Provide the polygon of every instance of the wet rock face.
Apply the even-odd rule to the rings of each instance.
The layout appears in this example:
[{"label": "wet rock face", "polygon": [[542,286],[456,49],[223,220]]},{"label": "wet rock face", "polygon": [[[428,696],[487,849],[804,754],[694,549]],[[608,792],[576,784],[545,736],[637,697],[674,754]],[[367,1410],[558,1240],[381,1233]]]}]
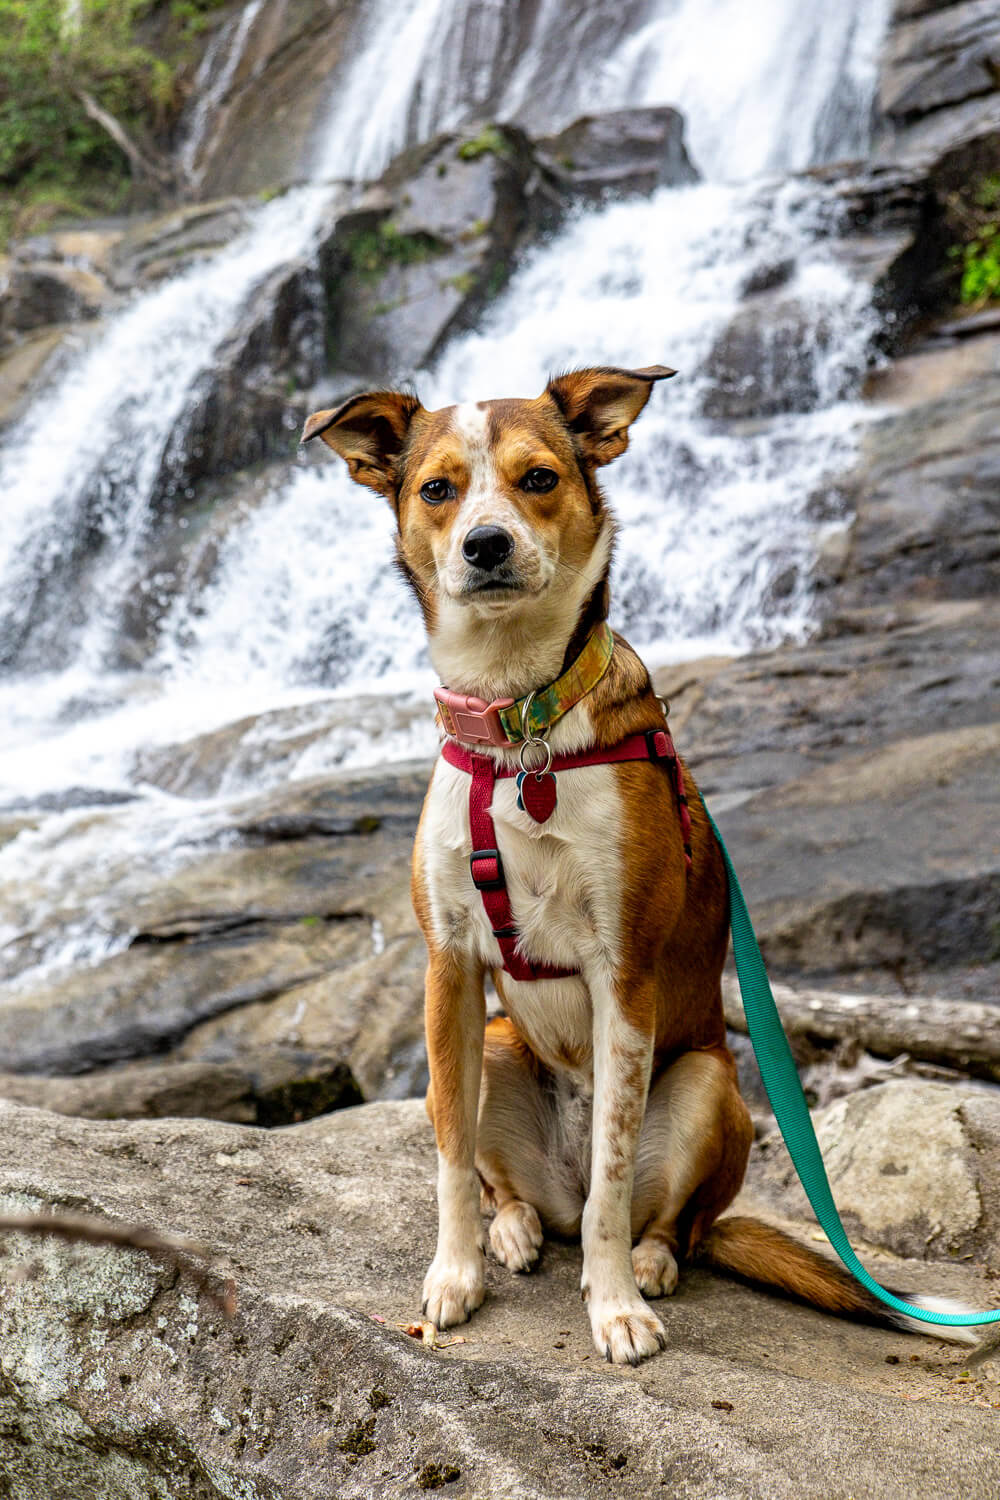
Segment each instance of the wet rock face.
[{"label": "wet rock face", "polygon": [[[204,1121],[78,1122],[13,1105],[0,1105],[0,1210],[20,1212],[65,1206],[193,1237],[214,1257],[210,1288],[226,1275],[235,1282],[237,1311],[230,1320],[190,1281],[139,1253],[9,1238],[7,1262],[16,1273],[0,1305],[0,1468],[14,1497],[153,1496],[163,1500],[220,1500],[237,1494],[279,1500],[393,1497],[435,1489],[460,1496],[647,1496],[652,1493],[823,1500],[832,1495],[987,1494],[1000,1484],[990,1384],[967,1374],[968,1351],[835,1320],[698,1271],[685,1270],[677,1295],[661,1307],[669,1327],[669,1348],[637,1371],[609,1368],[594,1355],[579,1298],[580,1247],[551,1243],[532,1276],[513,1276],[490,1262],[486,1304],[444,1349],[430,1350],[401,1331],[418,1313],[420,1281],[434,1248],[434,1146],[422,1104],[413,1101],[360,1107],[274,1133]],[[925,1291],[982,1299],[967,1264],[876,1263],[875,1270]],[[817,1482],[816,1431],[823,1432],[823,1470]]]},{"label": "wet rock face", "polygon": [[345,57],[345,48],[355,36],[360,0],[265,0],[244,39],[243,50],[224,94],[215,103],[195,162],[198,193],[204,198],[233,193],[249,195],[282,187],[301,177],[303,160],[330,93],[330,82]]},{"label": "wet rock face", "polygon": [[536,139],[536,150],[561,185],[575,196],[598,202],[611,195],[647,194],[662,186],[676,186],[694,182],[700,178],[688,155],[684,142],[684,119],[678,111],[668,107],[608,111],[598,115],[582,117],[557,134]]},{"label": "wet rock face", "polygon": [[406,379],[429,364],[453,334],[472,325],[507,282],[519,254],[556,227],[574,202],[653,192],[658,186],[697,180],[683,144],[683,118],[673,109],[616,111],[584,118],[559,135],[532,142],[513,126],[488,123],[440,137],[397,158],[355,210],[341,218],[321,254],[321,271],[326,290],[328,362],[335,370],[375,381]]},{"label": "wet rock face", "polygon": [[235,198],[223,198],[175,208],[167,212],[142,218],[130,225],[114,244],[107,258],[107,273],[112,284],[119,291],[130,291],[140,285],[148,285],[177,274],[232,240],[245,228],[248,221],[247,205]]},{"label": "wet rock face", "polygon": [[878,102],[883,121],[875,145],[882,158],[904,159],[931,155],[1000,130],[1000,15],[991,0],[897,0],[882,71]]},{"label": "wet rock face", "polygon": [[426,366],[451,334],[469,325],[508,279],[516,253],[538,232],[556,225],[564,202],[539,168],[526,137],[511,127],[485,125],[477,133],[445,135],[399,156],[358,209],[342,218],[322,251],[321,270],[327,293],[327,349],[331,366],[375,380],[399,380]]},{"label": "wet rock face", "polygon": [[[138,869],[114,868],[84,894],[66,887],[64,915],[72,924],[76,900],[99,902],[115,952],[91,967],[58,972],[36,984],[26,982],[6,1014],[0,1068],[18,1074],[80,1074],[111,1064],[163,1054],[186,1065],[225,1065],[244,1077],[196,1078],[189,1092],[248,1098],[247,1078],[257,1075],[264,1051],[282,1060],[272,1081],[249,1090],[255,1099],[315,1074],[315,1056],[345,1062],[366,1095],[418,1093],[426,1076],[422,1042],[425,953],[408,898],[410,851],[426,783],[426,771],[398,772],[361,775],[336,785],[324,778],[250,800],[231,821],[221,849],[210,845],[173,873],[150,880]],[[75,1098],[139,1100],[180,1087],[180,1079],[156,1081],[139,1073],[75,1091]],[[8,976],[33,963],[30,940],[6,952]],[[91,828],[115,813],[95,811],[84,820]],[[127,1112],[156,1113],[135,1103]],[[21,923],[24,909],[6,912]],[[34,1096],[49,1105],[51,1093]]]},{"label": "wet rock face", "polygon": [[202,481],[223,478],[273,458],[292,456],[309,402],[302,392],[320,377],[324,364],[323,323],[323,291],[314,267],[304,262],[281,268],[258,287],[211,366],[191,390],[186,410],[169,439],[150,503],[156,512],[184,511],[183,497],[193,495]]},{"label": "wet rock face", "polygon": [[987,330],[967,352],[946,343],[907,362],[896,371],[895,390],[911,394],[907,408],[871,429],[865,439],[857,471],[848,482],[849,493],[865,496],[851,535],[851,556],[841,598],[846,605],[870,605],[887,596],[955,600],[996,597],[1000,584],[1000,548],[996,542],[1000,525],[1000,444],[1000,336]]},{"label": "wet rock face", "polygon": [[32,263],[14,262],[5,278],[5,288],[0,297],[0,346],[13,341],[21,335],[52,324],[97,318],[109,300],[108,290],[99,277],[87,269],[67,266],[57,261],[39,261]]},{"label": "wet rock face", "polygon": [[830,343],[831,329],[807,310],[797,298],[778,292],[762,291],[751,296],[747,306],[738,313],[708,356],[707,373],[710,384],[703,406],[705,415],[718,420],[771,416],[790,411],[813,410],[820,396],[816,347],[823,348]]},{"label": "wet rock face", "polygon": [[[330,113],[352,59],[367,42],[366,24],[375,10],[357,0],[265,0],[243,40],[242,49],[228,85],[216,101],[195,160],[195,185],[203,197],[228,193],[252,194],[300,179],[312,152],[329,147]],[[442,8],[434,41],[443,62],[442,76],[429,81],[431,97],[419,99],[425,134],[434,130],[433,120],[457,121],[473,134],[483,118],[500,117],[539,134],[549,131],[554,118],[565,119],[559,95],[572,71],[597,68],[612,47],[645,18],[642,7],[631,0],[565,0],[558,8],[558,25],[540,26],[537,0],[468,0],[460,9]],[[505,102],[512,80],[528,59],[532,62],[532,80],[512,110]],[[373,110],[379,103],[378,59],[370,85]],[[189,108],[186,125],[198,107],[197,95]],[[202,92],[213,87],[210,76]]]},{"label": "wet rock face", "polygon": [[63,326],[43,328],[38,334],[20,336],[13,346],[0,356],[0,429],[21,416],[44,373],[57,356],[65,331]]}]

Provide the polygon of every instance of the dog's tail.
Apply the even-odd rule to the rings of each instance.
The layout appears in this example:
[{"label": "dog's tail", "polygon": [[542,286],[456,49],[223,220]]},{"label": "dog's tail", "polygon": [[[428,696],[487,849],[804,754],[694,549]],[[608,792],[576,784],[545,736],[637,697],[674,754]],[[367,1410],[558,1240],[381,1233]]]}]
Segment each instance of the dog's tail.
[{"label": "dog's tail", "polygon": [[[692,1261],[746,1281],[775,1290],[837,1316],[923,1334],[960,1343],[975,1344],[980,1341],[974,1327],[954,1327],[926,1324],[888,1308],[861,1286],[844,1267],[776,1228],[753,1218],[735,1216],[718,1219],[691,1255]],[[895,1295],[926,1309],[946,1313],[964,1313],[972,1310],[953,1300],[894,1291]]]}]

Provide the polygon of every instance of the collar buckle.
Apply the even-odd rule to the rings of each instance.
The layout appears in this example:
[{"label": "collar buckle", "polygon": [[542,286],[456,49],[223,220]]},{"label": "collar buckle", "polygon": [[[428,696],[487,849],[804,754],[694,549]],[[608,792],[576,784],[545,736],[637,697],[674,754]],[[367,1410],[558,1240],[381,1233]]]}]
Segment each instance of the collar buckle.
[{"label": "collar buckle", "polygon": [[433,691],[442,725],[447,736],[472,744],[485,744],[495,746],[509,746],[510,738],[500,718],[500,711],[512,708],[515,699],[507,697],[489,703],[477,697],[455,692],[439,686]]}]

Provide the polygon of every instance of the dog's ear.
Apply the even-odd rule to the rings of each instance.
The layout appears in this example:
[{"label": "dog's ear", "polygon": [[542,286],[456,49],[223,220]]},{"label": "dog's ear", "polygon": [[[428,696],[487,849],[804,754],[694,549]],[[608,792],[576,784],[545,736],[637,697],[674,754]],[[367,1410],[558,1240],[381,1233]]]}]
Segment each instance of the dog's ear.
[{"label": "dog's ear", "polygon": [[396,463],[404,447],[411,422],[421,404],[415,396],[400,391],[374,391],[354,396],[337,408],[314,413],[306,421],[301,442],[305,443],[318,436],[347,462],[352,479],[390,498],[394,495],[397,480]]},{"label": "dog's ear", "polygon": [[624,452],[628,444],[628,428],[645,406],[655,382],[673,376],[677,371],[663,366],[653,366],[634,370],[605,367],[580,369],[550,379],[546,392],[556,404],[568,426],[580,439],[585,460],[594,466],[606,464]]}]

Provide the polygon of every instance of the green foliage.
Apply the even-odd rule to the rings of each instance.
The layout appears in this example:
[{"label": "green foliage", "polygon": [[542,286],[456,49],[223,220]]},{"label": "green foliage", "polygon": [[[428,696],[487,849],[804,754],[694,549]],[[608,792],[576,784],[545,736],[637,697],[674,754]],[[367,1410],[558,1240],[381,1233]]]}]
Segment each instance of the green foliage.
[{"label": "green foliage", "polygon": [[[165,130],[179,106],[178,72],[191,57],[193,39],[223,0],[0,0],[0,189],[4,190],[3,228],[29,232],[54,213],[106,212],[121,206],[130,186],[131,170],[127,156],[84,105],[85,93],[145,151]],[[144,31],[156,34],[158,52],[139,39]]]},{"label": "green foliage", "polygon": [[989,211],[1000,208],[1000,174],[991,174],[984,178],[978,186],[973,196],[974,203],[979,208]]},{"label": "green foliage", "polygon": [[462,243],[470,243],[486,234],[489,228],[489,221],[484,218],[479,218],[472,223],[467,229],[460,234],[459,239]]},{"label": "green foliage", "polygon": [[7,184],[53,160],[78,165],[108,162],[113,147],[104,131],[87,116],[76,94],[79,89],[89,90],[103,107],[122,118],[143,112],[151,101],[154,109],[167,105],[171,89],[170,73],[164,64],[133,42],[132,31],[140,0],[80,0],[77,13],[60,0],[0,0],[0,179]]},{"label": "green foliage", "polygon": [[227,0],[171,0],[170,13],[188,35],[196,35],[205,29],[209,21],[209,13],[225,4]]},{"label": "green foliage", "polygon": [[497,127],[490,125],[483,128],[477,136],[466,141],[458,148],[457,155],[462,161],[473,161],[486,154],[491,154],[501,157],[508,156],[510,152],[509,143]]},{"label": "green foliage", "polygon": [[390,220],[384,220],[376,229],[358,231],[351,238],[346,249],[352,270],[366,280],[376,280],[389,268],[396,265],[409,265],[423,262],[440,253],[443,247],[427,234],[409,235],[400,232]]},{"label": "green foliage", "polygon": [[971,241],[961,248],[962,270],[960,289],[960,301],[966,305],[980,305],[994,299],[1000,299],[1000,224],[988,224],[980,237]]},{"label": "green foliage", "polygon": [[949,255],[958,265],[959,276],[958,295],[962,305],[981,306],[1000,298],[1000,174],[988,174],[962,192],[951,195],[947,203],[949,219],[957,242],[949,249]]},{"label": "green foliage", "polygon": [[509,262],[499,259],[494,264],[490,272],[487,284],[486,293],[487,300],[491,300],[497,296],[506,284],[511,270]]}]

